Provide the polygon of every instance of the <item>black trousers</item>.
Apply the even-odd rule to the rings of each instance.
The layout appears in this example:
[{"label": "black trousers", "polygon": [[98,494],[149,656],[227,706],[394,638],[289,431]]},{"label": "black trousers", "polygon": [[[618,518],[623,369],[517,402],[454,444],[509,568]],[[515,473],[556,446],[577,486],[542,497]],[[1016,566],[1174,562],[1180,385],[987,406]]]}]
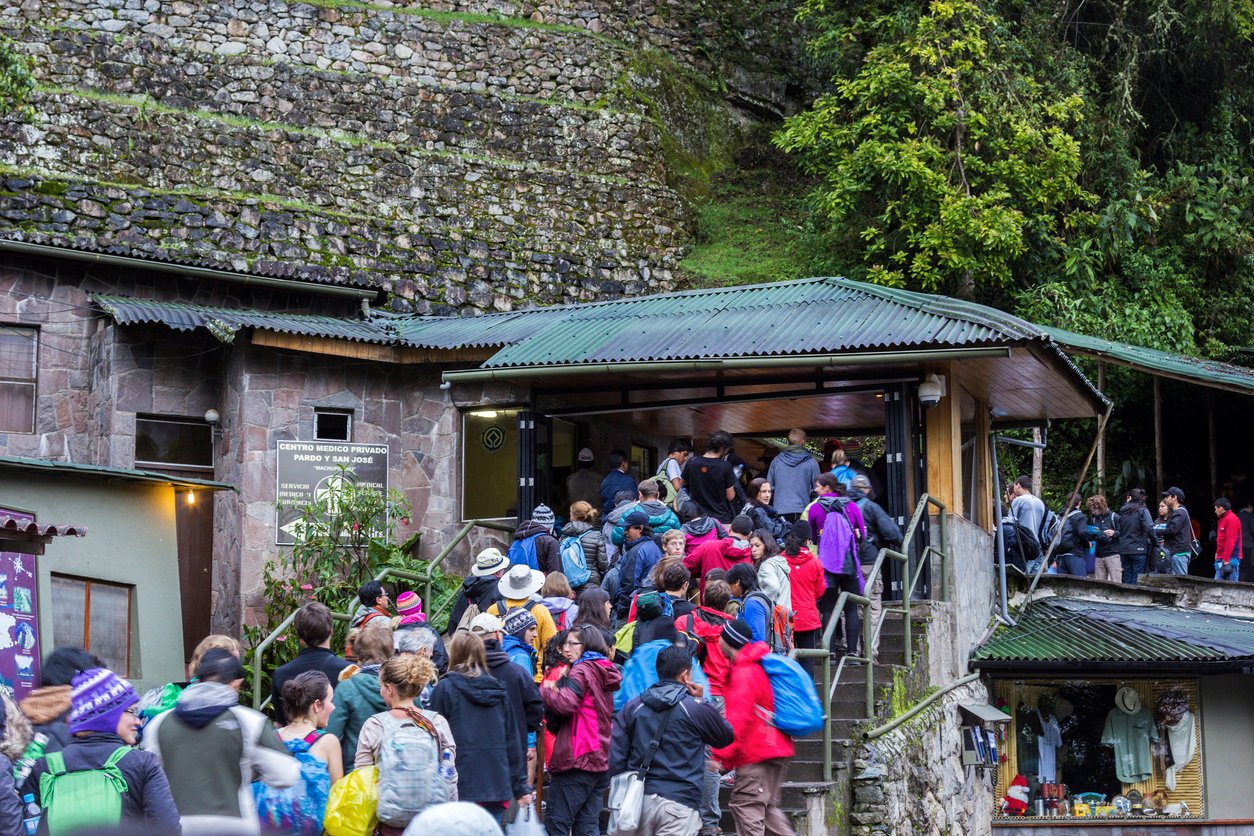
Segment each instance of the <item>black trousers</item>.
[{"label": "black trousers", "polygon": [[604,797],[609,785],[609,772],[591,772],[580,770],[553,773],[546,799],[545,826],[548,836],[600,836],[599,816],[604,804]]},{"label": "black trousers", "polygon": [[[844,608],[843,631],[834,631],[829,649],[831,652],[854,654],[857,649],[861,632],[861,622],[859,605],[851,599]],[[842,591],[847,591],[852,594],[858,594],[858,577],[848,574],[836,574],[824,571],[828,587],[818,602],[822,622],[826,625]]]}]

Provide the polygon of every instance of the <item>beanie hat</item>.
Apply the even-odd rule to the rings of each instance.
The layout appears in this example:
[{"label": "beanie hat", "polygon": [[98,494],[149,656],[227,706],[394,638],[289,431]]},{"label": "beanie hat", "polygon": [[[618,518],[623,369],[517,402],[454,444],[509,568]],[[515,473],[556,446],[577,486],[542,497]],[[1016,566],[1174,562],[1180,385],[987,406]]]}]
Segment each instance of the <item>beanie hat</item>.
[{"label": "beanie hat", "polygon": [[752,630],[745,620],[738,618],[724,625],[721,636],[733,649],[740,649],[752,642]]},{"label": "beanie hat", "polygon": [[503,623],[503,630],[508,635],[520,637],[522,633],[531,628],[537,626],[537,621],[533,614],[526,609],[520,607],[511,609],[506,613]]},{"label": "beanie hat", "polygon": [[1023,775],[1019,774],[1012,780],[1003,799],[1003,803],[1006,815],[1017,816],[1023,816],[1027,810],[1029,790],[1027,782]]},{"label": "beanie hat", "polygon": [[115,733],[122,714],[126,709],[138,703],[139,699],[135,689],[126,681],[105,668],[93,668],[80,673],[72,679],[71,709],[68,719],[68,731],[72,734],[91,731],[107,733]]},{"label": "beanie hat", "polygon": [[405,591],[398,595],[395,602],[398,613],[404,616],[417,615],[421,613],[422,609],[422,600],[417,594],[411,591]]},{"label": "beanie hat", "polygon": [[809,522],[803,518],[792,523],[790,534],[799,538],[804,542],[809,541],[813,533]]},{"label": "beanie hat", "polygon": [[531,520],[547,529],[551,529],[554,527],[556,520],[554,512],[547,505],[541,504],[534,509],[531,516]]}]

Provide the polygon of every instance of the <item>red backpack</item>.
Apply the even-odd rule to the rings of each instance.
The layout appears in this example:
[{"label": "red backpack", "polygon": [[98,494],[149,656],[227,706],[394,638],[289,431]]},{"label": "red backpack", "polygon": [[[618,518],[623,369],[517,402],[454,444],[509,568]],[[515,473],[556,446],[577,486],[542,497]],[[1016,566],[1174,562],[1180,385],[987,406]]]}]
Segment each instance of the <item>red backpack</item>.
[{"label": "red backpack", "polygon": [[710,642],[717,644],[721,635],[724,625],[733,620],[730,615],[703,607],[699,607],[676,620],[675,625],[677,630],[697,643],[697,661],[704,664],[708,656],[708,646]]}]

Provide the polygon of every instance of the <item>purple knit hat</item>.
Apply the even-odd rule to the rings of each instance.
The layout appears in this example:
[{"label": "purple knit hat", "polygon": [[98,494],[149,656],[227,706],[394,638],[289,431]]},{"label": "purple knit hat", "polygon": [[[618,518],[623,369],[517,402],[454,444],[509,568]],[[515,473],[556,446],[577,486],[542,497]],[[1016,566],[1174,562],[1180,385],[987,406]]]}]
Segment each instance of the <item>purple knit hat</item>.
[{"label": "purple knit hat", "polygon": [[68,719],[68,731],[72,734],[91,731],[115,734],[121,714],[128,708],[138,703],[139,699],[135,689],[126,681],[105,668],[93,668],[77,674],[72,680],[71,709]]}]

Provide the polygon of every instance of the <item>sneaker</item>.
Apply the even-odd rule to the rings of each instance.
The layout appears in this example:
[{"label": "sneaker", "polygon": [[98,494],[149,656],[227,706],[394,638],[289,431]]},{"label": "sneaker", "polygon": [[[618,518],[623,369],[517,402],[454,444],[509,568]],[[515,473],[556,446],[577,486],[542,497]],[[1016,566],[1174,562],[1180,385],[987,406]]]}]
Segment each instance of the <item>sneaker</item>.
[{"label": "sneaker", "polygon": [[723,832],[719,826],[705,826],[700,829],[698,836],[720,836]]},{"label": "sneaker", "polygon": [[727,786],[733,786],[735,779],[735,769],[733,769],[722,775],[720,779],[720,783]]}]

